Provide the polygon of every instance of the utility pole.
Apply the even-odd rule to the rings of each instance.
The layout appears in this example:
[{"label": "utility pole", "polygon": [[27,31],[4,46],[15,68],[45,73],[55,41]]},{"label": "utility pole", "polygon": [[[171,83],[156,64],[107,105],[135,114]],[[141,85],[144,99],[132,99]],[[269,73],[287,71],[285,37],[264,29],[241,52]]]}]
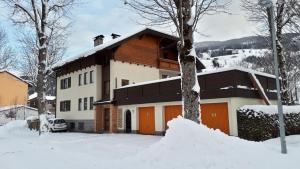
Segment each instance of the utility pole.
[{"label": "utility pole", "polygon": [[259,5],[265,8],[266,8],[268,14],[268,18],[270,22],[271,28],[271,33],[272,45],[274,61],[276,81],[277,93],[277,102],[279,121],[280,138],[281,144],[281,153],[283,154],[287,154],[287,150],[285,136],[284,119],[283,112],[283,108],[281,99],[280,86],[279,75],[278,62],[278,58],[276,44],[276,37],[275,19],[274,17],[275,15],[273,2],[270,0],[259,0]]}]

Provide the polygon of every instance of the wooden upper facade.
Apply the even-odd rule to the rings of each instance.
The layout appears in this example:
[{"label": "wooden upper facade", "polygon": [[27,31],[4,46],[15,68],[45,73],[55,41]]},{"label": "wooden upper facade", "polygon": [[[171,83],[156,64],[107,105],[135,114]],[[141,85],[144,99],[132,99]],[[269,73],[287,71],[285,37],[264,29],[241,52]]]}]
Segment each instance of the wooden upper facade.
[{"label": "wooden upper facade", "polygon": [[[198,79],[201,89],[200,95],[201,99],[205,99],[228,98],[232,97],[255,98],[262,99],[258,91],[254,86],[251,80],[248,72],[237,69],[230,69],[230,70],[215,72],[217,73],[201,73],[198,75]],[[134,85],[114,90],[114,104],[119,105],[124,105],[141,104],[152,103],[165,102],[180,101],[182,100],[181,89],[181,83],[180,78],[174,78],[169,80],[168,79],[159,81],[152,83],[143,84],[139,85]],[[256,76],[263,88],[268,97],[272,100],[276,100],[276,92],[275,94],[276,87],[275,78],[261,74],[256,74]]]},{"label": "wooden upper facade", "polygon": [[109,42],[109,44],[104,44],[97,46],[92,50],[88,52],[89,54],[84,54],[53,69],[57,72],[57,76],[61,76],[75,71],[80,70],[93,65],[99,65],[108,66],[110,60],[115,60],[130,63],[137,64],[154,67],[161,69],[168,70],[179,71],[179,65],[177,59],[177,37],[153,30],[148,28],[134,34],[130,36],[124,37],[120,37]]}]

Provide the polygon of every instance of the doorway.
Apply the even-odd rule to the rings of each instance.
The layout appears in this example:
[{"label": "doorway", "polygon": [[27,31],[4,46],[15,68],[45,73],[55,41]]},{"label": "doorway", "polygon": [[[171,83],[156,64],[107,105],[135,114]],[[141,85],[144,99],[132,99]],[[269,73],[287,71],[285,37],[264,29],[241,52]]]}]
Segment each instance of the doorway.
[{"label": "doorway", "polygon": [[110,130],[110,109],[109,108],[105,108],[104,111],[104,132],[109,132]]},{"label": "doorway", "polygon": [[127,110],[125,114],[125,120],[126,118],[125,125],[125,133],[131,133],[132,132],[131,123],[131,114],[130,110]]}]

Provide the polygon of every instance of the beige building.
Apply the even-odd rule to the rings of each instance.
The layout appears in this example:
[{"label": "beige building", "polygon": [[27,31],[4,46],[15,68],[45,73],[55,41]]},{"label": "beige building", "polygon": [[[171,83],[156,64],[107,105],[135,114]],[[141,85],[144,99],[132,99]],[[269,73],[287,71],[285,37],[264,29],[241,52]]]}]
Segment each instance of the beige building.
[{"label": "beige building", "polygon": [[28,83],[24,80],[11,73],[8,71],[2,71],[0,69],[0,108],[3,107],[11,106],[16,105],[25,105],[27,104],[28,92]]}]

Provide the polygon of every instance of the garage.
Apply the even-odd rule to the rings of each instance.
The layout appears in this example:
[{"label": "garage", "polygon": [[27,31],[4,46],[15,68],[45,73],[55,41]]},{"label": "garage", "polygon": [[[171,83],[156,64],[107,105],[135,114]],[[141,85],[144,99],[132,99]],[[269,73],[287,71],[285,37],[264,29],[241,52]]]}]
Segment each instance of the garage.
[{"label": "garage", "polygon": [[165,129],[168,129],[167,123],[174,118],[179,117],[177,116],[182,115],[182,106],[180,105],[173,105],[171,106],[165,106],[164,110],[165,114]]},{"label": "garage", "polygon": [[154,135],[155,133],[155,108],[153,107],[140,107],[139,110],[139,133],[141,134]]},{"label": "garage", "polygon": [[218,129],[227,134],[229,134],[229,127],[228,108],[228,104],[226,103],[212,103],[210,104],[201,104],[201,119],[203,124],[210,128],[217,129]]}]

